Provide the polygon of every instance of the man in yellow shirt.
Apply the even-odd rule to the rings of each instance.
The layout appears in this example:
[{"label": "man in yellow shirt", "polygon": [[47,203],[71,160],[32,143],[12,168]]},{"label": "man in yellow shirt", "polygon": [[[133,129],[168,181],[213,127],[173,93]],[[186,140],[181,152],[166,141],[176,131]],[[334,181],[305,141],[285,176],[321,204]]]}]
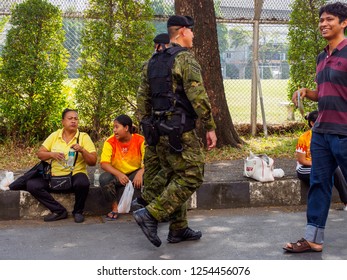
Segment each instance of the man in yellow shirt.
[{"label": "man in yellow shirt", "polygon": [[[90,184],[87,172],[86,165],[94,166],[97,160],[97,156],[95,146],[88,134],[78,130],[78,115],[77,111],[70,109],[65,109],[62,114],[62,121],[63,129],[59,129],[51,134],[43,143],[37,154],[38,158],[51,163],[52,168],[51,170],[52,176],[57,176],[68,175],[71,171],[66,165],[66,161],[70,147],[76,151],[77,160],[72,171],[72,189],[67,192],[75,192],[75,201],[74,208],[72,212],[76,223],[80,223],[84,221],[83,211],[88,194]],[[41,177],[37,177],[28,180],[26,184],[27,189],[32,195],[52,212],[52,213],[44,217],[44,221],[49,222],[67,218],[68,214],[66,208],[54,199],[50,192],[53,192],[49,187],[49,181]]]}]

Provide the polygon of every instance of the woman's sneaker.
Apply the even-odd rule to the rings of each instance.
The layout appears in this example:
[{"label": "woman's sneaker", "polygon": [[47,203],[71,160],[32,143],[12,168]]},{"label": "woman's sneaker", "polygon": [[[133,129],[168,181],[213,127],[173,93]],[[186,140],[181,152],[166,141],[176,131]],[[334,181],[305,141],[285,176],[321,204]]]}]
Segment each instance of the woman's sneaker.
[{"label": "woman's sneaker", "polygon": [[347,211],[347,205],[346,203],[342,209],[344,210],[342,211]]}]

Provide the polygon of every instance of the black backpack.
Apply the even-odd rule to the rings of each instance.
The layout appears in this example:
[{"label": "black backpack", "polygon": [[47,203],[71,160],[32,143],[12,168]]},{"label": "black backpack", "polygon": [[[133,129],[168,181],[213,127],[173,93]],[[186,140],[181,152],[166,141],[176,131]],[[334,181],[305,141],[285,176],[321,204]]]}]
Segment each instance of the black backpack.
[{"label": "black backpack", "polygon": [[173,91],[172,70],[176,55],[183,51],[187,51],[187,49],[179,46],[174,46],[155,53],[149,61],[148,66],[148,76],[152,106],[154,111],[176,113],[180,112],[185,114],[187,118],[193,120],[186,129],[186,131],[195,128],[195,121],[197,116],[193,108],[184,91],[183,84],[179,83],[175,91]]}]

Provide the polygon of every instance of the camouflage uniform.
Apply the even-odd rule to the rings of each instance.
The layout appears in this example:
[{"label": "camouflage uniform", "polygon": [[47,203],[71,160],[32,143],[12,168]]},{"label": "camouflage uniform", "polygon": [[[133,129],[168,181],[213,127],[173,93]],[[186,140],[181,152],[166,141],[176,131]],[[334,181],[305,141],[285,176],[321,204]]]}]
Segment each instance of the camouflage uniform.
[{"label": "camouflage uniform", "polygon": [[[156,150],[156,146],[150,146],[146,145],[145,150],[144,160],[145,172],[143,177],[144,183],[144,192],[142,193],[142,197],[145,201],[150,202],[162,192],[167,183],[168,179],[168,175],[164,174],[164,172],[161,168],[159,157]],[[141,105],[144,108],[139,108],[139,112],[142,120],[144,115],[149,115],[151,111],[151,104],[149,107]],[[143,95],[143,99],[139,89],[138,100],[138,104],[140,107],[140,100],[148,99],[148,95]],[[143,67],[144,71],[145,71],[147,75],[147,61]],[[151,182],[153,181],[155,176],[156,178],[155,184]],[[150,102],[150,100],[146,100],[145,102]],[[148,92],[150,90],[147,88]]]},{"label": "camouflage uniform", "polygon": [[156,147],[152,146],[146,146],[145,150],[144,163],[145,168],[144,179],[144,191],[142,194],[142,198],[146,201],[150,202],[160,194],[164,189],[168,181],[169,177],[161,167],[159,157],[156,150]]},{"label": "camouflage uniform", "polygon": [[[203,146],[194,129],[183,133],[181,140],[183,147],[183,152],[179,153],[170,153],[170,149],[168,136],[161,136],[159,142],[156,147],[156,151],[159,158],[161,169],[149,184],[145,185],[143,194],[143,198],[149,203],[146,207],[152,216],[160,222],[170,217],[170,230],[175,230],[184,228],[188,226],[187,216],[187,208],[186,203],[189,198],[201,185],[203,181],[205,154],[204,156]],[[206,91],[203,84],[200,66],[191,53],[187,51],[183,51],[177,54],[172,71],[173,90],[175,91],[179,80],[182,81],[185,92],[201,122],[206,131],[210,131],[215,129],[215,124],[212,115],[211,108]],[[147,63],[143,68],[141,84],[138,91],[137,99],[139,114],[140,118],[149,117],[152,111],[151,100],[151,94],[149,90],[149,83],[147,77]],[[164,180],[168,180],[167,186],[163,185]]]}]

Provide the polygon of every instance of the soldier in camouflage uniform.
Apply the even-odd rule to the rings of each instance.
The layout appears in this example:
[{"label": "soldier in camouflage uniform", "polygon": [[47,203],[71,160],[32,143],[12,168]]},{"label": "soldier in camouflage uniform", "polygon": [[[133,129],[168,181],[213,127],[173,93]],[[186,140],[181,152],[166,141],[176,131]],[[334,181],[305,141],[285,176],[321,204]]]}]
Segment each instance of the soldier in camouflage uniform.
[{"label": "soldier in camouflage uniform", "polygon": [[[146,172],[144,175],[144,185],[148,185],[148,186],[152,185],[152,181],[155,176],[160,172],[162,172],[159,160],[159,157],[156,151],[156,147],[147,145],[146,146],[144,161],[146,168]],[[170,41],[170,36],[166,33],[159,34],[153,39],[155,52],[161,51],[164,48],[168,48]],[[161,191],[156,188],[153,192],[148,188],[143,203],[147,204],[147,201],[150,201],[156,197],[163,189]],[[163,173],[162,176],[158,176],[159,182],[157,182],[157,185],[162,188],[167,184],[167,176]],[[141,113],[141,117],[145,116],[146,112],[139,110]],[[144,67],[147,69],[148,64]]]},{"label": "soldier in camouflage uniform", "polygon": [[[164,174],[161,168],[158,154],[155,146],[146,145],[145,149],[144,162],[145,167],[146,171],[143,177],[144,182],[144,186],[148,186],[144,191],[142,197],[137,197],[132,203],[132,209],[136,210],[144,207],[148,205],[147,201],[151,201],[162,192],[168,181],[168,176]],[[155,36],[153,40],[154,44],[154,49],[155,53],[160,51],[168,47],[170,42],[170,36],[166,33],[162,33]],[[146,112],[139,110],[142,117],[146,114]],[[152,184],[153,178],[158,174],[156,179],[155,184]],[[148,61],[143,65],[147,68]],[[159,174],[157,173],[162,172]]]},{"label": "soldier in camouflage uniform", "polygon": [[[161,135],[156,146],[156,152],[159,157],[161,169],[149,184],[145,185],[143,197],[148,204],[145,208],[135,211],[133,215],[136,221],[150,242],[158,247],[162,244],[157,234],[158,223],[170,217],[168,240],[171,244],[187,240],[195,240],[200,239],[202,235],[200,231],[194,231],[188,227],[186,202],[190,197],[203,183],[205,157],[202,143],[198,137],[195,128],[181,134],[180,140],[183,150],[179,152],[172,152],[172,147],[169,143],[169,135]],[[185,94],[197,116],[200,120],[206,132],[207,150],[215,148],[217,140],[215,132],[215,124],[212,116],[211,107],[203,83],[200,66],[191,53],[185,50],[178,53],[175,58],[172,70],[172,76],[173,92],[182,83]],[[171,16],[167,23],[168,31],[171,40],[172,48],[179,47],[192,48],[193,42],[193,18],[186,16]],[[149,118],[153,112],[148,71],[149,64],[145,64],[142,74],[142,78],[137,97],[139,115],[141,119]],[[168,180],[168,185],[163,185],[164,179]]]}]

